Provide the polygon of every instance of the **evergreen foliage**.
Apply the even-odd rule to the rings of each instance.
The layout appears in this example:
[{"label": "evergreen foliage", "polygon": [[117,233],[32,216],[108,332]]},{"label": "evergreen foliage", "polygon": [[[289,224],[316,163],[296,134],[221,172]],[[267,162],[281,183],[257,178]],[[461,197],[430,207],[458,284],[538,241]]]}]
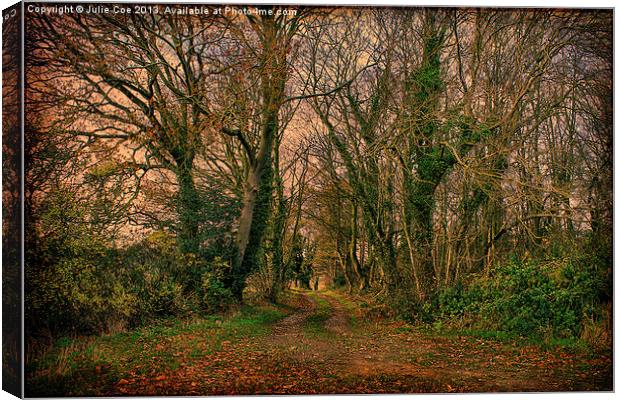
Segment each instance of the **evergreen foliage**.
[{"label": "evergreen foliage", "polygon": [[443,289],[437,294],[432,303],[432,308],[427,308],[425,317],[429,321],[443,321],[449,324],[458,322],[461,327],[473,329],[494,330],[520,336],[542,339],[547,335],[558,338],[579,338],[587,321],[602,319],[602,309],[599,302],[604,292],[606,277],[605,266],[588,257],[581,256],[544,262],[513,260],[495,269],[489,277],[479,277],[466,284],[459,282],[456,286]]}]

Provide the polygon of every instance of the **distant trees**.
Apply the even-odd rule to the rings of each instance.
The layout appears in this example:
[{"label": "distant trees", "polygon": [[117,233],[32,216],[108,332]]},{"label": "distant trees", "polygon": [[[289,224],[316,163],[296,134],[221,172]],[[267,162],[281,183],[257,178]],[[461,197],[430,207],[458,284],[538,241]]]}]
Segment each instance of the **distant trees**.
[{"label": "distant trees", "polygon": [[[580,169],[575,153],[586,144],[575,121],[589,119],[589,112],[575,107],[575,99],[587,97],[583,66],[608,65],[603,59],[575,64],[591,53],[591,41],[583,39],[584,25],[598,26],[596,14],[579,12],[484,10],[416,10],[392,12],[350,12],[330,28],[317,33],[315,56],[307,65],[315,88],[325,87],[335,77],[353,78],[352,84],[328,96],[311,100],[325,139],[316,146],[317,168],[338,192],[338,202],[333,200],[333,188],[323,193],[336,214],[318,225],[345,235],[334,237],[336,251],[344,262],[342,272],[351,287],[368,287],[360,271],[377,266],[379,271],[370,282],[395,294],[412,287],[421,301],[440,286],[454,284],[470,272],[487,271],[502,247],[501,257],[514,250],[531,254],[549,251],[550,239],[557,244],[583,234],[587,212],[585,189],[598,179],[594,175],[577,177],[573,172]],[[349,256],[343,258],[342,241],[354,244]],[[358,235],[368,238],[367,249],[355,244]],[[365,258],[368,265],[359,265],[358,259]],[[358,68],[365,66],[358,77]]]}]

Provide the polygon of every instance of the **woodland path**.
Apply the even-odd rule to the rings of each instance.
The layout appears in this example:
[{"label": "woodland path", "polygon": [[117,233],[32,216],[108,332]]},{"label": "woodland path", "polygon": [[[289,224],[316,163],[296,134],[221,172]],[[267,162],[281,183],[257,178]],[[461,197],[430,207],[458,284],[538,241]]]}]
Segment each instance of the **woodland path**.
[{"label": "woodland path", "polygon": [[254,337],[246,337],[234,342],[222,342],[220,350],[161,376],[137,376],[129,382],[116,383],[111,394],[203,395],[214,394],[271,394],[461,392],[610,390],[611,360],[599,357],[579,356],[558,351],[546,352],[532,346],[461,336],[437,336],[419,331],[401,322],[363,318],[358,307],[341,296],[330,292],[295,291],[293,312],[271,326],[271,334]]}]

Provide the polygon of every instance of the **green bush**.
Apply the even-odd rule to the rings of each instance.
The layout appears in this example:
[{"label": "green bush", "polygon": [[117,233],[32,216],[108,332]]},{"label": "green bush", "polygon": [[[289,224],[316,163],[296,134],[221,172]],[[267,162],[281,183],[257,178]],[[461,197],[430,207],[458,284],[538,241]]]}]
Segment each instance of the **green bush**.
[{"label": "green bush", "polygon": [[126,250],[119,251],[117,263],[118,269],[126,271],[128,276],[127,283],[138,297],[138,310],[134,324],[144,323],[151,319],[185,314],[190,311],[199,309],[200,304],[195,299],[195,293],[200,291],[200,278],[195,278],[202,274],[205,267],[195,255],[179,253],[176,242],[174,237],[164,232],[155,232]]},{"label": "green bush", "polygon": [[25,273],[26,295],[26,323],[31,334],[41,333],[46,335],[67,332],[94,333],[115,331],[123,328],[135,316],[138,298],[127,283],[126,278],[113,266],[113,252],[103,244],[108,241],[104,232],[82,222],[91,219],[93,210],[86,205],[80,203],[72,191],[59,189],[43,199],[36,211],[30,210],[28,223]]},{"label": "green bush", "polygon": [[332,283],[332,287],[337,289],[342,288],[346,286],[346,280],[345,276],[341,273],[339,273],[333,278]]},{"label": "green bush", "polygon": [[159,231],[126,249],[114,249],[105,246],[106,239],[84,229],[64,230],[61,237],[51,236],[37,244],[37,253],[28,258],[31,262],[27,267],[26,278],[28,286],[26,304],[29,327],[33,333],[37,331],[43,334],[88,333],[108,332],[146,323],[151,320],[171,316],[181,316],[192,310],[198,310],[201,306],[198,294],[201,290],[200,278],[205,268],[194,255],[187,255],[178,253],[174,237]]},{"label": "green bush", "polygon": [[[27,267],[27,275],[28,289],[26,293],[26,311],[30,323],[44,327],[51,331],[71,331],[89,333],[108,332],[122,329],[135,315],[138,309],[138,298],[125,281],[107,262],[109,255],[106,249],[85,237],[83,241],[71,243],[69,253],[47,264]],[[73,251],[77,254],[70,255]]]},{"label": "green bush", "polygon": [[202,277],[202,303],[204,310],[210,313],[216,313],[226,311],[234,302],[234,297],[231,291],[225,287],[223,280],[227,273],[228,265],[220,258],[216,257],[214,261],[211,264],[208,272],[204,273]]},{"label": "green bush", "polygon": [[127,247],[120,248],[114,247],[114,236],[96,223],[96,207],[80,200],[69,189],[60,189],[47,195],[30,215],[27,232],[26,297],[26,319],[31,336],[44,337],[72,334],[86,334],[116,331],[150,322],[155,319],[185,315],[190,312],[205,309],[210,312],[220,312],[232,304],[232,296],[222,283],[226,272],[226,263],[216,257],[210,264],[206,254],[187,254],[180,252],[176,236],[162,231],[157,231]]},{"label": "green bush", "polygon": [[139,285],[133,286],[140,300],[140,314],[142,318],[152,318],[172,316],[181,314],[188,310],[183,292],[183,288],[181,284],[170,277],[167,273],[156,270],[146,271],[140,279]]},{"label": "green bush", "polygon": [[214,277],[212,273],[205,273],[203,277],[203,304],[204,310],[210,313],[216,313],[226,311],[234,302],[234,298],[231,291],[227,288],[224,285],[221,281]]},{"label": "green bush", "polygon": [[542,263],[514,260],[498,268],[488,277],[479,277],[467,286],[461,284],[439,291],[433,300],[431,310],[434,320],[456,321],[472,328],[491,329],[507,332],[521,336],[540,337],[551,335],[558,338],[574,338],[580,335],[585,321],[594,318],[597,311],[599,295],[604,288],[605,277],[599,273],[599,269],[585,257],[574,259],[563,259]]},{"label": "green bush", "polygon": [[175,282],[181,285],[182,291],[186,294],[200,290],[202,274],[206,271],[206,266],[197,255],[181,253],[178,249],[176,239],[166,232],[159,231],[153,233],[131,247],[119,252],[119,262],[132,273],[132,281],[139,287],[154,284],[158,286],[166,286],[166,282]]}]

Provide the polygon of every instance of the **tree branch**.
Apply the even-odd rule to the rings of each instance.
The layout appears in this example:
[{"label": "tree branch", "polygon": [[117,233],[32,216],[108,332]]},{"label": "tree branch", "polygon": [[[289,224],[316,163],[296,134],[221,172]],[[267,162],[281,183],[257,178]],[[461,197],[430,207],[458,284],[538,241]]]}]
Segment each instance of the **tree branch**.
[{"label": "tree branch", "polygon": [[254,163],[255,156],[250,145],[247,141],[241,130],[237,129],[232,129],[223,127],[221,131],[225,134],[232,137],[236,137],[241,143],[245,151],[247,156],[250,163]]},{"label": "tree branch", "polygon": [[318,97],[327,96],[336,92],[352,84],[363,71],[377,65],[377,63],[373,63],[366,66],[357,72],[354,77],[349,80],[342,83],[336,87],[326,92],[320,93],[313,93],[311,94],[294,96],[284,99],[283,103],[291,101],[300,100]]}]

